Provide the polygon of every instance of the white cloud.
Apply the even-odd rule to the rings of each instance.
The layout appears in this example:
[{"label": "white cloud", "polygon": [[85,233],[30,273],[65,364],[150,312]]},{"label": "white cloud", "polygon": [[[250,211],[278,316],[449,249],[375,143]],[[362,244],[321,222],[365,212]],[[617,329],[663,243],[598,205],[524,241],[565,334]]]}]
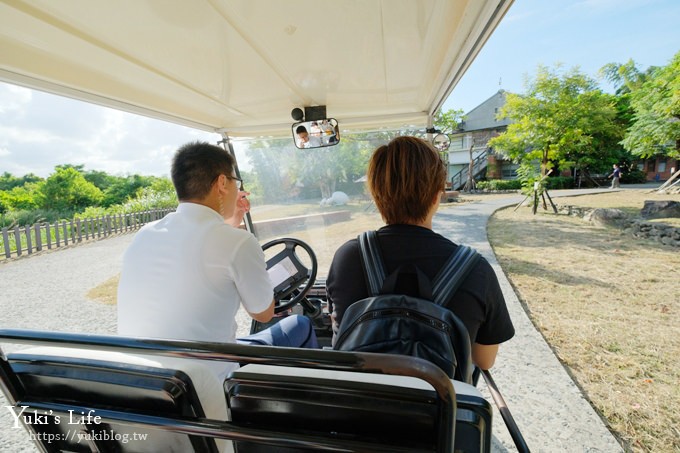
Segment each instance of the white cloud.
[{"label": "white cloud", "polygon": [[114,174],[168,175],[172,156],[176,148],[189,141],[199,139],[215,143],[219,136],[156,120],[7,84],[0,83],[0,157],[0,173],[7,171],[17,176],[32,173],[45,177],[52,173],[55,166],[63,164],[84,164],[87,170],[96,170]]},{"label": "white cloud", "polygon": [[16,114],[17,111],[21,111],[25,106],[31,102],[32,96],[32,91],[26,88],[7,84],[0,84],[0,114],[12,113]]}]

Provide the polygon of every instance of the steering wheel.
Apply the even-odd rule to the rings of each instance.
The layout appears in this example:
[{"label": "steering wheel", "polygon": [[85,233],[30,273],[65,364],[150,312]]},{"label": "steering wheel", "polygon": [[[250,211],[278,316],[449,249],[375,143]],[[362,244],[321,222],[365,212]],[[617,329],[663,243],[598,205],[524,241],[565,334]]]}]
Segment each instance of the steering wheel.
[{"label": "steering wheel", "polygon": [[[284,244],[285,248],[267,261],[267,269],[270,276],[275,285],[274,289],[275,313],[280,313],[285,311],[299,303],[304,302],[306,294],[312,287],[316,279],[318,264],[315,254],[309,245],[299,239],[291,238],[280,238],[266,243],[262,247],[263,251],[280,244]],[[311,264],[311,269],[307,268],[298,257],[296,250],[299,248],[303,249],[309,257]]]}]

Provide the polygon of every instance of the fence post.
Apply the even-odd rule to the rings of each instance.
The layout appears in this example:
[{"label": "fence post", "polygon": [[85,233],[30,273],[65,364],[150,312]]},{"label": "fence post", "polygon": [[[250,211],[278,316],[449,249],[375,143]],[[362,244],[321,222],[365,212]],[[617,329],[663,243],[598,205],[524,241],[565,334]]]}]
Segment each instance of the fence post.
[{"label": "fence post", "polygon": [[52,246],[51,227],[48,221],[45,223],[46,236],[47,246],[49,250],[50,248],[51,250]]},{"label": "fence post", "polygon": [[62,225],[64,236],[64,245],[66,246],[68,245],[69,235],[67,229],[67,225],[65,220],[62,220]]},{"label": "fence post", "polygon": [[59,248],[60,246],[60,235],[59,222],[57,219],[54,224],[55,233],[55,237],[56,247]]},{"label": "fence post", "polygon": [[18,224],[14,229],[15,242],[16,248],[17,256],[20,256],[22,253],[22,247],[21,243],[20,230]]},{"label": "fence post", "polygon": [[3,241],[5,254],[5,257],[9,259],[11,257],[11,253],[9,243],[9,238],[8,229],[7,227],[3,227],[2,232]]},{"label": "fence post", "polygon": [[31,230],[30,226],[26,225],[24,229],[24,233],[26,238],[27,249],[27,253],[30,254],[32,253],[32,245],[31,234]]},{"label": "fence post", "polygon": [[35,224],[34,227],[35,234],[36,248],[37,251],[41,251],[42,249],[41,224]]},{"label": "fence post", "polygon": [[82,242],[82,237],[81,222],[79,218],[77,218],[75,224],[76,228],[77,242]]}]

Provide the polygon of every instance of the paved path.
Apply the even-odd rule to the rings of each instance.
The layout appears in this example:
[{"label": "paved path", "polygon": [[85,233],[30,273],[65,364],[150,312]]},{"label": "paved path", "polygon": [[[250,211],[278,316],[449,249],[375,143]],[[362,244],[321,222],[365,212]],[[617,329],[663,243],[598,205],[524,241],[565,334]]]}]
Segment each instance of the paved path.
[{"label": "paved path", "polygon": [[[493,375],[532,452],[621,452],[621,448],[576,386],[528,318],[494,256],[486,236],[486,225],[489,217],[496,209],[522,201],[521,195],[458,205],[441,209],[435,220],[435,229],[455,241],[473,246],[487,258],[498,274],[517,333],[511,341],[502,346]],[[46,329],[51,330],[110,334],[115,333],[116,316],[114,307],[89,300],[86,295],[89,290],[119,273],[122,255],[134,235],[129,234],[0,264],[0,327]],[[7,401],[0,394],[0,452],[36,452],[23,429],[12,429],[13,421],[5,407]],[[514,445],[497,412],[494,419],[494,451],[515,451]],[[551,192],[553,198],[565,194],[574,195],[577,191]],[[485,385],[480,383],[480,388],[486,392]]]},{"label": "paved path", "polygon": [[[499,208],[515,205],[523,200],[524,196],[513,196],[481,202],[468,203],[440,210],[435,219],[434,229],[457,243],[463,243],[474,247],[488,260],[497,273],[516,331],[515,337],[501,346],[492,374],[530,449],[534,452],[617,452],[623,451],[602,420],[587,401],[528,317],[509,282],[499,265],[488,241],[486,227],[489,216]],[[513,441],[494,405],[494,451],[516,451]],[[594,190],[578,191],[550,191],[552,198],[594,192]],[[491,402],[485,385],[481,381],[478,386]]]}]

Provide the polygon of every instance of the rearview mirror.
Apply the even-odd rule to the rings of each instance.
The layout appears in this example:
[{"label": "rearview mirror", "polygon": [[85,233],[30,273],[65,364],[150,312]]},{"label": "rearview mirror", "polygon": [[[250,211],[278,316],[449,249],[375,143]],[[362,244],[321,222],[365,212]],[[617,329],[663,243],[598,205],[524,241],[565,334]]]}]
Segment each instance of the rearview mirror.
[{"label": "rearview mirror", "polygon": [[337,145],[340,140],[338,122],[333,118],[320,120],[293,123],[292,130],[295,146],[300,149],[320,148]]},{"label": "rearview mirror", "polygon": [[450,146],[451,141],[447,134],[438,134],[433,138],[432,143],[435,148],[440,152],[447,151]]}]

